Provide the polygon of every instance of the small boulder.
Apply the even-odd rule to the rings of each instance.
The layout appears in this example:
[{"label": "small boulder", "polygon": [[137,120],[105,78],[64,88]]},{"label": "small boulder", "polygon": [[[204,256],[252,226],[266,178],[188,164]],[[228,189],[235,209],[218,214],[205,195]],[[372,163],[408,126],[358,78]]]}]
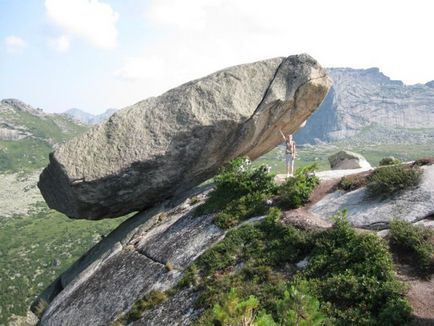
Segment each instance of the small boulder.
[{"label": "small boulder", "polygon": [[371,167],[370,163],[360,154],[349,151],[341,151],[337,153],[332,155],[328,159],[332,170],[356,169],[370,169]]}]

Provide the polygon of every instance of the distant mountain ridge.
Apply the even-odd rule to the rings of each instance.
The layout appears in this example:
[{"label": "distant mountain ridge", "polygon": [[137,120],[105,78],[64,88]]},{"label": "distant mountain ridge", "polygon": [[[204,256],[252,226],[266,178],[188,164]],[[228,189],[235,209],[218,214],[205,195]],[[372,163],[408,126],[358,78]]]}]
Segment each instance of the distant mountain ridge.
[{"label": "distant mountain ridge", "polygon": [[87,126],[76,121],[65,115],[46,113],[40,109],[36,109],[29,105],[17,99],[5,99],[0,102],[0,172],[8,171],[13,172],[36,169],[45,166],[48,160],[48,155],[54,148],[58,144],[66,141],[87,130]]},{"label": "distant mountain ridge", "polygon": [[434,80],[425,84],[407,85],[400,81],[392,80],[386,76],[377,68],[363,69],[341,68],[329,68],[328,72],[334,83],[329,93],[322,104],[311,117],[304,128],[297,132],[296,139],[299,144],[308,143],[314,143],[320,141],[330,142],[356,136],[368,128],[375,129],[378,140],[385,141],[393,141],[393,137],[387,130],[397,130],[434,129]]},{"label": "distant mountain ridge", "polygon": [[100,114],[96,115],[92,114],[76,108],[72,108],[62,113],[83,123],[90,125],[98,124],[99,123],[107,119],[114,113],[118,110],[116,109],[111,108]]}]

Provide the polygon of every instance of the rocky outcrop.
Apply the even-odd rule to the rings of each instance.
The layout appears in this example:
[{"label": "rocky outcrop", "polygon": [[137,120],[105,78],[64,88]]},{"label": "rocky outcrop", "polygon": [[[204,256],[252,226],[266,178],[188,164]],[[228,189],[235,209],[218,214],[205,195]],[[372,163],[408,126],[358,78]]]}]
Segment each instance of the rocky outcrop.
[{"label": "rocky outcrop", "polygon": [[[129,311],[134,303],[153,290],[166,290],[174,287],[181,278],[186,268],[204,252],[225,237],[225,231],[213,225],[213,215],[194,216],[194,209],[205,200],[209,186],[202,185],[179,197],[175,197],[160,204],[127,220],[92,249],[57,279],[40,297],[50,303],[40,321],[40,325],[108,325],[125,313]],[[336,192],[329,193],[311,206],[286,212],[282,221],[304,229],[315,230],[327,228],[331,225],[330,217],[339,209],[349,209],[348,217],[353,224],[365,228],[378,228],[393,217],[414,221],[422,219],[434,213],[434,196],[432,184],[434,183],[434,165],[422,167],[424,172],[421,186],[387,200],[379,201],[360,197],[360,189],[348,193]],[[136,325],[189,325],[202,312],[195,310],[195,301],[200,294],[187,287],[174,293],[167,300],[145,312],[141,318],[132,324]],[[254,223],[263,219],[263,217],[255,217],[242,223]],[[352,170],[342,170],[346,173]]]},{"label": "rocky outcrop", "polygon": [[281,142],[280,129],[286,133],[293,133],[312,113],[319,106],[329,90],[330,82],[324,69],[308,55],[298,55],[285,58],[278,58],[229,68],[175,88],[158,97],[145,100],[116,113],[106,122],[92,129],[87,133],[58,148],[50,157],[50,164],[42,173],[38,185],[48,205],[74,218],[100,219],[120,216],[130,212],[144,210],[158,202],[184,192],[214,175],[220,166],[237,156],[244,155],[254,159],[269,151]]},{"label": "rocky outcrop", "polygon": [[341,151],[328,157],[329,162],[332,170],[358,169],[370,169],[371,167],[370,163],[360,154],[349,151]]},{"label": "rocky outcrop", "polygon": [[295,135],[295,139],[298,144],[314,143],[320,141],[331,141],[342,140],[357,135],[357,139],[369,143],[421,143],[433,143],[434,135],[432,131],[427,135],[427,131],[415,133],[414,128],[434,128],[434,82],[424,84],[406,85],[400,81],[392,80],[380,72],[378,68],[364,69],[338,68],[329,68],[327,70],[333,82],[333,86],[322,104],[307,122],[306,126]]},{"label": "rocky outcrop", "polygon": [[390,220],[395,218],[412,222],[416,222],[434,214],[434,165],[422,167],[423,173],[421,184],[418,187],[404,191],[386,199],[374,198],[370,198],[366,196],[366,186],[350,192],[335,191],[327,195],[322,199],[310,208],[310,212],[315,214],[328,221],[336,212],[346,210],[348,211],[348,219],[354,226],[363,228],[378,229],[386,228]]},{"label": "rocky outcrop", "polygon": [[[224,237],[225,232],[212,223],[213,215],[195,217],[191,214],[194,208],[203,203],[207,190],[203,188],[195,188],[192,192],[163,203],[126,221],[60,276],[40,297],[51,303],[40,320],[42,325],[109,325],[122,314],[128,311],[134,303],[152,290],[167,290],[177,283],[186,267],[210,246]],[[169,316],[158,315],[152,318],[169,318]],[[188,313],[180,310],[178,314]]]}]

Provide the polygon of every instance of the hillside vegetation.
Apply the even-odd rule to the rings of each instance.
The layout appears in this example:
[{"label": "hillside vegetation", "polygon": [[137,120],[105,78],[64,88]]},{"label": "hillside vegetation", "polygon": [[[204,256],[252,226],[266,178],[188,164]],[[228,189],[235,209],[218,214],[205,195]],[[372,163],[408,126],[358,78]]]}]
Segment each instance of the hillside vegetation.
[{"label": "hillside vegetation", "polygon": [[[308,169],[299,169],[293,182],[287,182],[280,186],[274,185],[264,167],[251,167],[245,159],[237,159],[224,168],[216,178],[216,187],[210,194],[207,201],[196,209],[196,215],[214,213],[214,223],[229,229],[224,239],[203,253],[185,272],[183,278],[176,287],[165,292],[153,291],[136,302],[130,311],[119,318],[115,324],[127,324],[141,318],[146,311],[157,307],[180,291],[188,290],[199,295],[193,307],[198,316],[193,325],[269,325],[410,325],[412,321],[412,309],[406,297],[406,287],[396,276],[391,247],[401,246],[416,253],[426,273],[434,258],[432,245],[428,242],[433,233],[423,227],[401,222],[393,222],[391,237],[383,239],[373,232],[361,232],[354,229],[348,221],[345,212],[338,212],[332,219],[334,223],[330,228],[296,228],[286,219],[280,208],[289,208],[282,199],[289,197],[297,204],[289,207],[294,208],[305,204],[317,184],[315,176],[307,174]],[[256,194],[253,207],[261,207],[260,211],[252,213],[243,208],[246,196]],[[225,217],[222,225],[222,212]],[[256,216],[253,220],[247,219]]]},{"label": "hillside vegetation", "polygon": [[89,128],[80,124],[65,116],[56,114],[47,114],[33,108],[17,100],[4,100],[0,102],[0,172],[15,172],[30,171],[44,167],[48,162],[48,154],[53,150],[54,146],[82,133]]},{"label": "hillside vegetation", "polygon": [[25,315],[31,303],[39,293],[81,256],[102,238],[123,222],[126,218],[113,219],[101,221],[71,220],[62,214],[47,208],[45,204],[40,203],[35,213],[25,216],[17,216],[13,218],[0,219],[0,266],[2,266],[2,272],[0,276],[0,325],[5,324],[11,314],[20,315]]}]

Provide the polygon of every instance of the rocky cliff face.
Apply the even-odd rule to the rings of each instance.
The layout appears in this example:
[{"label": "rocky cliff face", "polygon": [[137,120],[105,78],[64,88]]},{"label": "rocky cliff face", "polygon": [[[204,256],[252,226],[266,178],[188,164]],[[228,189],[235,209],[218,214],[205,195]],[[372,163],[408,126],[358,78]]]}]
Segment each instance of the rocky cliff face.
[{"label": "rocky cliff face", "polygon": [[333,87],[322,104],[309,120],[306,126],[297,133],[296,137],[297,143],[312,143],[316,141],[334,141],[357,135],[365,128],[372,126],[379,126],[384,132],[377,136],[385,141],[394,136],[386,130],[422,128],[434,128],[434,96],[433,81],[426,84],[405,85],[400,81],[392,80],[380,72],[378,68],[364,69],[338,68],[329,68],[328,72],[333,81]]},{"label": "rocky cliff face", "polygon": [[175,88],[158,97],[145,100],[116,113],[106,122],[93,128],[87,133],[58,148],[50,157],[50,165],[42,172],[38,186],[49,206],[75,218],[97,219],[114,217],[145,209],[160,201],[182,193],[214,175],[220,166],[233,158],[244,155],[254,159],[271,150],[282,141],[279,129],[288,134],[295,132],[320,104],[329,90],[330,81],[325,71],[314,59],[307,55],[299,55],[286,58],[277,58],[229,68]]}]

